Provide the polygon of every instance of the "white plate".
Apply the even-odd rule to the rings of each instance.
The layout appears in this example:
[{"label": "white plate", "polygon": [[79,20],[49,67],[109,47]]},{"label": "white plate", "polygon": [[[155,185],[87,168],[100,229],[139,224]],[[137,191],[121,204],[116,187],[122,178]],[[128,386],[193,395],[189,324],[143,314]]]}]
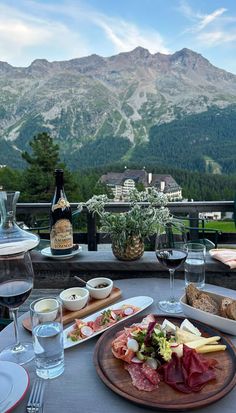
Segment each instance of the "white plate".
[{"label": "white plate", "polygon": [[5,413],[10,412],[11,409],[16,406],[20,400],[24,397],[29,386],[29,377],[27,371],[21,366],[17,364],[10,362],[4,361],[0,361],[0,412]]},{"label": "white plate", "polygon": [[78,249],[71,251],[73,252],[69,254],[59,255],[52,255],[50,247],[45,248],[41,250],[41,254],[45,256],[53,259],[60,260],[69,259],[75,256],[81,252],[82,248],[83,247],[79,246]]},{"label": "white plate", "polygon": [[[236,321],[223,317],[209,313],[199,309],[197,309],[187,304],[186,296],[185,294],[181,297],[180,301],[183,313],[188,317],[202,322],[216,328],[221,331],[229,334],[236,335]],[[226,296],[224,296],[207,291],[203,291],[209,295],[216,301],[220,304],[221,300]]]},{"label": "white plate", "polygon": [[73,341],[67,338],[67,334],[72,330],[73,330],[73,326],[66,328],[63,333],[64,335],[64,348],[66,349],[74,346],[84,342],[91,338],[92,338],[115,326],[121,322],[135,316],[153,303],[153,298],[146,296],[136,296],[138,297],[133,297],[122,301],[115,304],[107,307],[87,317],[82,319],[84,322],[93,321],[99,316],[100,316],[102,312],[108,310],[108,309],[115,310],[120,308],[124,305],[132,305],[140,308],[138,311],[116,322],[114,325],[106,327],[105,329],[96,332],[91,336],[81,340],[77,341]]}]

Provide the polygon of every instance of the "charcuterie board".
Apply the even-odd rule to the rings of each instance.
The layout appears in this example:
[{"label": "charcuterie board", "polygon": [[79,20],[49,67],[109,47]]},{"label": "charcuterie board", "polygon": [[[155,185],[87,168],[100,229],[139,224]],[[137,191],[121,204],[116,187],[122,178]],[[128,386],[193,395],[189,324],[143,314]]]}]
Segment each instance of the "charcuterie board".
[{"label": "charcuterie board", "polygon": [[[194,325],[201,331],[203,336],[221,335],[221,343],[228,347],[225,351],[204,354],[204,357],[217,360],[216,379],[206,385],[201,391],[185,394],[173,389],[165,383],[161,382],[158,388],[153,391],[147,392],[141,391],[134,387],[128,372],[124,369],[124,365],[122,361],[114,357],[112,351],[112,342],[121,329],[120,325],[114,326],[111,330],[105,331],[95,346],[94,361],[97,373],[106,386],[119,395],[130,401],[147,408],[156,410],[175,411],[192,411],[192,409],[201,408],[219,400],[232,390],[236,383],[236,350],[232,342],[224,336],[220,334],[218,330],[197,321],[193,321]],[[143,316],[138,316],[130,320],[123,321],[122,327],[128,327],[133,323],[137,323],[142,320]],[[176,325],[180,325],[184,318],[170,317],[169,315],[167,319]],[[165,317],[162,315],[156,315],[156,319],[161,324]]]},{"label": "charcuterie board", "polygon": [[[102,308],[106,307],[120,298],[122,294],[121,290],[117,287],[113,287],[111,293],[107,298],[99,300],[98,299],[94,299],[90,297],[86,306],[83,308],[77,311],[70,311],[64,308],[63,309],[63,324],[66,325],[72,322],[77,318],[82,318]],[[22,323],[25,329],[31,332],[31,322],[30,318],[27,318],[22,321]]]}]

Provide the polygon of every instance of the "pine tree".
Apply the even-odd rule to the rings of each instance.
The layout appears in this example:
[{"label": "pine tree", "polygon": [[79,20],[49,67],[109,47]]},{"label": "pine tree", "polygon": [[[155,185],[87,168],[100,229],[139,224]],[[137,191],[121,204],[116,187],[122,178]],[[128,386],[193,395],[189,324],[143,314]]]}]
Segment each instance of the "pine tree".
[{"label": "pine tree", "polygon": [[22,195],[21,200],[28,202],[49,202],[52,198],[54,190],[54,170],[57,168],[64,168],[65,186],[66,193],[70,202],[78,200],[77,185],[73,177],[73,176],[64,164],[60,162],[59,151],[59,146],[53,142],[53,138],[48,133],[44,132],[33,137],[29,144],[32,150],[32,153],[24,152],[22,153],[22,157],[29,165],[23,173],[22,186]]}]

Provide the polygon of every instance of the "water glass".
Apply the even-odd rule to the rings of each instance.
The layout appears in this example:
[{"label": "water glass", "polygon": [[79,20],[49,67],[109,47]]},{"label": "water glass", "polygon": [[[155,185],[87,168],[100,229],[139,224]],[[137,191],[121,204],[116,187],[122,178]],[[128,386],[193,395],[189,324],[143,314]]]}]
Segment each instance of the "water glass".
[{"label": "water glass", "polygon": [[197,243],[188,243],[187,245],[188,255],[184,265],[185,273],[185,284],[186,286],[192,283],[198,288],[203,288],[205,284],[205,266],[206,248],[203,244]]},{"label": "water glass", "polygon": [[64,369],[64,356],[63,335],[62,312],[62,306],[60,301],[55,298],[40,298],[32,303],[30,307],[33,341],[35,356],[36,368],[36,372],[39,377],[46,379],[51,379],[57,377],[63,373]]}]

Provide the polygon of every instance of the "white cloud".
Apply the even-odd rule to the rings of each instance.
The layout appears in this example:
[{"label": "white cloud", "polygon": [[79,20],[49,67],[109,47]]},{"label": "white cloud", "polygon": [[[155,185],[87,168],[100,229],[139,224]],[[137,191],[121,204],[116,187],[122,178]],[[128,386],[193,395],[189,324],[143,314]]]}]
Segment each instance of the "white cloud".
[{"label": "white cloud", "polygon": [[[41,57],[55,59],[54,50],[63,49],[68,58],[81,56],[87,53],[86,41],[80,37],[80,34],[75,32],[62,22],[58,21],[54,21],[48,18],[37,18],[32,14],[20,12],[16,9],[4,5],[0,5],[0,60],[4,60],[14,65],[29,65],[34,58]],[[35,47],[34,54],[31,53]],[[45,55],[42,54],[44,49]],[[37,55],[38,52],[41,56]]]},{"label": "white cloud", "polygon": [[207,48],[213,47],[228,43],[232,46],[234,45],[233,43],[236,39],[236,32],[235,27],[236,17],[232,16],[228,10],[223,7],[217,9],[210,13],[206,14],[192,9],[186,0],[181,0],[179,11],[191,22],[191,27],[188,27],[183,33],[191,33],[192,37],[191,41],[197,44],[198,48],[202,47]]},{"label": "white cloud", "polygon": [[99,14],[94,14],[93,16],[89,15],[97,26],[98,26],[103,30],[107,37],[112,43],[114,47],[116,52],[122,52],[129,51],[139,46],[146,48],[152,53],[160,52],[163,53],[169,53],[169,51],[165,45],[162,37],[157,31],[153,30],[144,29],[140,29],[134,24],[121,19],[115,18],[109,18],[103,15]]},{"label": "white cloud", "polygon": [[[77,1],[69,5],[65,3],[57,6],[57,12],[64,16],[68,16],[79,24],[81,21],[86,22],[100,28],[103,32],[113,48],[114,48],[114,52],[120,52],[129,51],[138,46],[141,46],[148,49],[152,53],[157,52],[168,53],[169,51],[165,45],[165,41],[157,30],[145,29],[139,27],[132,22],[116,17],[112,17],[98,12],[93,8],[85,4],[85,2]],[[53,7],[49,4],[45,4],[44,9],[53,12]]]},{"label": "white cloud", "polygon": [[192,22],[194,22],[192,26],[185,31],[190,32],[196,32],[200,31],[204,29],[209,25],[215,22],[219,21],[219,19],[227,10],[228,9],[222,7],[222,8],[217,9],[211,13],[209,14],[204,14],[199,11],[193,10],[188,3],[184,0],[180,1],[180,5],[179,9],[182,14]]},{"label": "white cloud", "polygon": [[224,8],[222,8],[217,10],[216,10],[210,14],[203,16],[202,17],[199,22],[198,27],[197,25],[197,30],[201,30],[203,29],[219,17],[225,12],[228,10]]},{"label": "white cloud", "polygon": [[[19,66],[24,66],[28,65],[36,58],[45,58],[49,60],[61,60],[84,56],[93,53],[98,53],[108,55],[120,52],[129,51],[138,46],[146,48],[152,53],[158,52],[169,53],[164,41],[158,31],[149,29],[140,28],[133,23],[120,18],[112,17],[99,13],[94,9],[79,1],[75,2],[67,2],[55,4],[50,2],[43,3],[35,1],[22,1],[19,6],[25,6],[20,9],[16,7],[11,7],[3,3],[0,4],[0,60],[4,60],[11,64]],[[101,30],[100,49],[98,51],[98,43],[96,43],[97,50],[94,50],[94,40],[91,33],[94,28]]]},{"label": "white cloud", "polygon": [[228,43],[236,41],[236,32],[232,33],[227,33],[223,31],[215,31],[211,32],[207,32],[199,34],[197,38],[203,44],[208,47],[215,46],[225,43]]}]

